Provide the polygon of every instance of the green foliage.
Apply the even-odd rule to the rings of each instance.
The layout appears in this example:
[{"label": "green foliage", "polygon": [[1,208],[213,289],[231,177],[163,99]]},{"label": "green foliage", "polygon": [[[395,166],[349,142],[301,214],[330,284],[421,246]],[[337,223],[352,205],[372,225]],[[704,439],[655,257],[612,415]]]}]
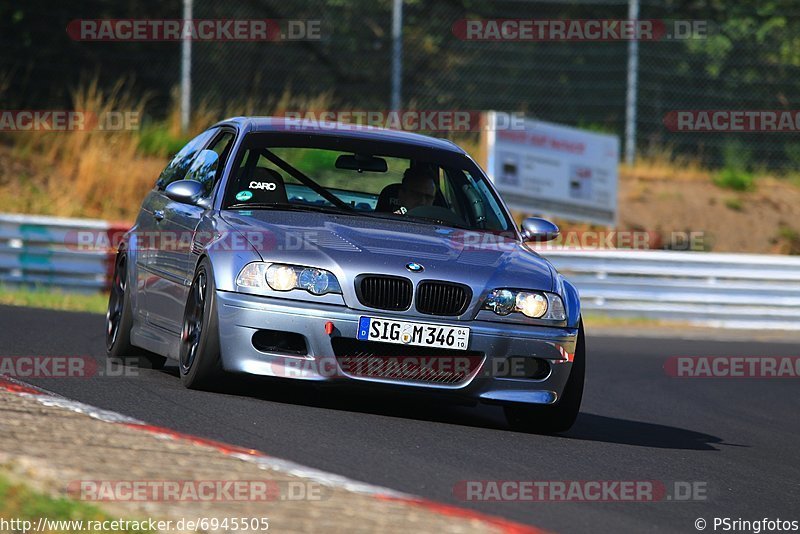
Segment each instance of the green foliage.
[{"label": "green foliage", "polygon": [[714,183],[720,187],[737,191],[751,191],[755,189],[756,175],[751,171],[752,161],[752,151],[737,140],[727,142],[723,145],[722,153],[724,165],[723,169],[716,174],[714,178]]},{"label": "green foliage", "polygon": [[[94,506],[85,503],[62,497],[52,497],[35,491],[23,485],[11,482],[4,477],[0,475],[0,517],[18,519],[22,521],[32,521],[33,527],[37,525],[39,518],[45,518],[50,521],[82,521],[100,522],[111,520],[111,516]],[[74,523],[72,527],[60,528],[58,532],[68,533],[77,532],[99,532],[94,529],[75,529]],[[116,532],[150,532],[145,530],[125,529]],[[92,524],[84,523],[84,528]]]},{"label": "green foliage", "polygon": [[800,255],[800,232],[785,224],[781,224],[778,233],[778,240],[785,242],[786,250],[785,252],[791,255]]},{"label": "green foliage", "polygon": [[739,198],[730,198],[725,200],[725,206],[734,211],[743,211],[743,201]]},{"label": "green foliage", "polygon": [[599,133],[608,134],[616,134],[617,132],[612,128],[605,124],[589,122],[580,121],[577,125],[577,127],[583,130]]},{"label": "green foliage", "polygon": [[173,136],[165,124],[154,124],[144,128],[139,132],[138,151],[144,155],[163,157],[174,155],[189,141],[186,138]]},{"label": "green foliage", "polygon": [[[455,0],[444,2],[405,0],[403,16],[403,108],[431,110],[495,110],[523,112],[538,119],[620,134],[624,132],[628,43],[623,41],[587,42],[466,41],[453,34],[453,24],[466,18],[624,20],[628,9],[623,1],[575,1]],[[640,45],[637,146],[673,146],[676,154],[702,159],[702,163],[721,169],[722,143],[716,134],[668,131],[662,122],[667,113],[677,110],[791,110],[800,107],[800,22],[796,0],[733,2],[729,0],[673,0],[642,3],[640,18],[651,20],[690,20],[708,24],[707,36],[700,30],[688,40],[665,39]],[[244,42],[220,46],[199,43],[193,55],[192,92],[194,102],[255,103],[237,107],[243,112],[268,110],[284,91],[301,98],[328,93],[339,109],[380,110],[388,107],[392,50],[392,2],[388,0],[298,0],[284,2],[266,1],[241,3],[199,2],[198,19],[256,18],[321,20],[321,39],[280,43]],[[171,95],[180,71],[180,47],[175,43],[139,41],[108,45],[75,42],[63,29],[68,20],[46,0],[27,0],[0,7],[0,90],[7,77],[9,86],[1,95],[5,109],[61,109],[81,77],[96,72],[107,87],[122,77],[131,79],[131,90],[149,94],[147,113],[166,118],[175,102]],[[69,4],[75,13],[92,13],[93,18],[146,17],[152,19],[180,17],[180,2],[75,0]],[[753,159],[775,169],[793,164],[783,146],[792,142],[791,136],[744,135],[753,142]],[[142,132],[142,152],[162,155],[176,147],[164,130]],[[304,111],[307,106],[272,109]]]},{"label": "green foliage", "polygon": [[791,170],[796,172],[800,170],[800,143],[796,142],[786,143],[786,145],[784,148],[787,159],[790,162]]},{"label": "green foliage", "polygon": [[737,140],[725,142],[722,148],[722,158],[725,168],[750,169],[753,161],[752,150]]},{"label": "green foliage", "polygon": [[754,174],[745,170],[731,167],[726,167],[717,173],[713,179],[715,184],[719,187],[743,192],[755,190],[755,181],[756,179]]},{"label": "green foliage", "polygon": [[71,293],[44,287],[12,287],[0,283],[0,305],[22,306],[26,307],[98,313],[104,313],[108,302],[108,296],[105,292],[87,293]]},{"label": "green foliage", "polygon": [[332,151],[322,150],[304,150],[302,154],[302,165],[307,173],[319,174],[328,170],[335,169],[335,163],[338,156],[338,153]]}]

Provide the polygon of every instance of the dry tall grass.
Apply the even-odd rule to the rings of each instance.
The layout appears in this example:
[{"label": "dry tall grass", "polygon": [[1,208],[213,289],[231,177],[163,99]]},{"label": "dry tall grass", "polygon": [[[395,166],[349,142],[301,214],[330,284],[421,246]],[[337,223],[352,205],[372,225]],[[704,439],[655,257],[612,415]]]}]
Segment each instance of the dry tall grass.
[{"label": "dry tall grass", "polygon": [[707,169],[696,159],[684,156],[678,156],[666,147],[658,150],[651,149],[647,153],[638,156],[634,165],[630,166],[624,164],[620,165],[620,179],[653,180],[688,181],[710,181],[713,173]]},{"label": "dry tall grass", "polygon": [[[136,131],[90,131],[12,133],[5,135],[6,145],[0,144],[0,212],[33,213],[132,221],[136,216],[140,202],[168,161],[169,150],[166,142],[156,156],[144,154],[140,145],[141,133]],[[648,190],[658,184],[681,182],[711,183],[714,174],[692,159],[679,159],[667,149],[642,155],[633,167],[622,165],[620,171],[622,206],[650,199]],[[203,100],[193,110],[189,135],[194,135],[223,118],[240,115],[277,115],[291,111],[319,112],[337,109],[338,104],[329,93],[311,97],[296,96],[288,89],[278,96],[240,100]],[[93,112],[98,115],[113,111],[131,111],[143,117],[148,98],[132,94],[121,81],[108,92],[100,91],[97,80],[86,84],[73,93],[73,109]],[[159,129],[180,146],[181,133],[177,91],[172,109],[163,121],[146,127]],[[483,159],[477,134],[468,134],[453,139],[479,159]],[[800,184],[800,177],[793,181],[760,175],[760,184],[796,190]],[[8,80],[0,74],[0,97]]]},{"label": "dry tall grass", "polygon": [[[286,88],[280,96],[269,96],[265,98],[252,97],[241,100],[226,99],[223,103],[216,99],[203,99],[193,111],[191,126],[192,131],[198,132],[222,118],[237,116],[280,116],[287,112],[306,112],[317,115],[321,112],[335,110],[337,104],[330,93],[322,93],[312,97],[292,94],[291,88]],[[179,113],[176,108],[170,115],[174,116]]]},{"label": "dry tall grass", "polygon": [[[135,131],[88,129],[63,132],[20,132],[13,134],[10,157],[24,159],[34,171],[33,175],[13,176],[0,189],[0,211],[10,211],[59,215],[132,219],[143,195],[154,183],[163,165],[163,161],[138,155],[138,139]],[[136,97],[126,90],[123,82],[117,83],[109,93],[103,93],[94,80],[72,93],[73,109],[87,111],[101,118],[110,112],[132,112],[142,116],[147,98]]]},{"label": "dry tall grass", "polygon": [[[54,132],[18,132],[6,137],[10,142],[10,148],[0,148],[0,211],[100,218],[133,221],[142,198],[152,186],[168,160],[168,155],[161,157],[146,156],[139,151],[139,132],[130,130],[111,131],[93,130]],[[253,98],[243,101],[202,101],[193,111],[188,135],[193,136],[222,118],[238,115],[270,115],[292,110],[331,110],[332,102],[329,93],[312,98],[296,97],[288,90],[279,96],[260,100]],[[109,112],[133,112],[143,117],[148,98],[132,94],[121,80],[109,92],[103,92],[95,79],[72,93],[73,110],[84,110],[100,117]],[[162,125],[174,139],[187,137],[181,131],[179,106],[175,103]]]}]

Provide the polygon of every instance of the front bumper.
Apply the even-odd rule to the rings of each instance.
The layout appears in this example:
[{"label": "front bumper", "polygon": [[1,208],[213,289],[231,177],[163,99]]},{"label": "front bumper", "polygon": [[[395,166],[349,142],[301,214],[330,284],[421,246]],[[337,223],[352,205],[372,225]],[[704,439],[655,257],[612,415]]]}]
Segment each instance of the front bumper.
[{"label": "front bumper", "polygon": [[[409,392],[439,393],[459,402],[551,404],[557,401],[569,377],[578,334],[577,328],[531,326],[483,321],[461,322],[399,315],[381,311],[359,311],[342,306],[293,301],[217,290],[222,365],[226,371],[313,381],[326,384],[375,385],[388,388],[397,387]],[[452,385],[355,376],[344,374],[335,357],[331,341],[334,337],[355,338],[360,316],[383,317],[446,325],[462,324],[471,328],[469,350],[484,353],[484,359],[480,369],[464,382]],[[305,338],[308,354],[303,356],[256,350],[252,341],[253,335],[261,329],[298,333]],[[537,358],[548,362],[550,371],[544,378],[538,379],[498,376],[498,371],[508,368],[508,357],[523,358]],[[326,333],[325,326],[330,321],[335,327],[331,334]]]}]

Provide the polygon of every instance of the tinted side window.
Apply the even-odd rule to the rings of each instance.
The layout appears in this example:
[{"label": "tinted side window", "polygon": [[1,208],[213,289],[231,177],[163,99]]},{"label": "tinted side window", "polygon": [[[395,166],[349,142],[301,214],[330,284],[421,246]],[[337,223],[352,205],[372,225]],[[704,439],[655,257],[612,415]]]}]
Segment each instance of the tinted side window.
[{"label": "tinted side window", "polygon": [[175,181],[183,179],[187,172],[195,155],[200,151],[217,132],[219,128],[212,128],[202,133],[193,139],[177,153],[161,174],[155,186],[162,191],[166,186]]},{"label": "tinted side window", "polygon": [[220,163],[223,163],[227,157],[234,137],[234,133],[227,131],[220,134],[208,148],[216,152],[220,158]]}]

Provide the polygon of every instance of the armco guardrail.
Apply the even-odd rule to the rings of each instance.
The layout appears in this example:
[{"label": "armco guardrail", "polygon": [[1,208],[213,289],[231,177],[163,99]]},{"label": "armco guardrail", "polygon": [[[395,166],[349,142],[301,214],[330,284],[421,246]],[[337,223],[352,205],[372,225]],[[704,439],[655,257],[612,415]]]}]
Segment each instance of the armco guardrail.
[{"label": "armco guardrail", "polygon": [[0,214],[0,282],[10,284],[42,285],[74,290],[98,290],[107,287],[112,260],[110,254],[103,250],[81,250],[77,241],[80,232],[90,231],[94,234],[108,233],[109,237],[121,227],[100,220],[76,219],[8,214]]},{"label": "armco guardrail", "polygon": [[800,330],[800,257],[768,255],[657,251],[595,250],[548,250],[539,251],[579,288],[584,309],[608,315],[645,317],[654,319],[677,320],[705,326],[732,328],[752,328]]},{"label": "armco guardrail", "polygon": [[[674,320],[713,327],[800,330],[800,258],[770,255],[703,253],[660,251],[551,249],[545,246],[538,251],[553,262],[579,288],[584,309],[608,315]],[[47,285],[67,289],[97,290],[107,287],[114,255],[94,247],[80,247],[79,235],[108,235],[107,243],[113,244],[124,227],[99,220],[76,219],[0,214],[0,282]]]}]

